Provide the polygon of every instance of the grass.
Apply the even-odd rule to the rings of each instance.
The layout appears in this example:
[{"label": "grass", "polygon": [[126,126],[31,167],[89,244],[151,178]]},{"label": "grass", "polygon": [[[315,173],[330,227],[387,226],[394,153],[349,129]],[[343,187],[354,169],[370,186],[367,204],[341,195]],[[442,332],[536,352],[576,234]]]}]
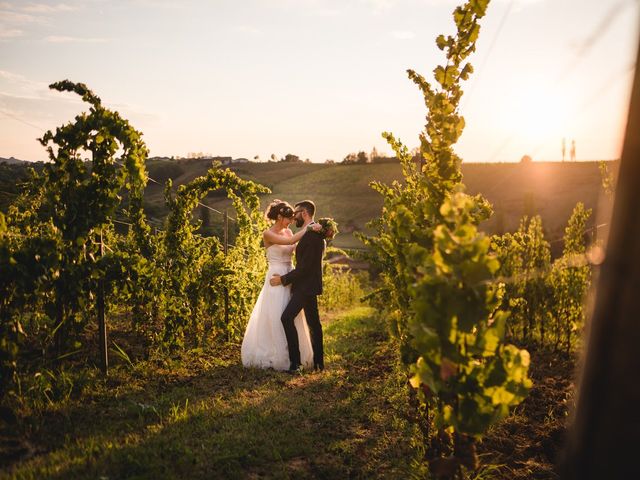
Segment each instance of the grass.
[{"label": "grass", "polygon": [[239,345],[218,346],[211,350],[188,352],[179,358],[142,362],[132,367],[118,366],[106,380],[101,380],[80,398],[27,417],[24,432],[37,454],[0,473],[0,478],[368,478],[407,478],[413,456],[412,438],[419,434],[405,417],[408,410],[405,382],[396,367],[396,356],[382,323],[370,308],[358,307],[335,315],[325,323],[326,371],[293,376],[268,370],[246,369],[239,364]]}]

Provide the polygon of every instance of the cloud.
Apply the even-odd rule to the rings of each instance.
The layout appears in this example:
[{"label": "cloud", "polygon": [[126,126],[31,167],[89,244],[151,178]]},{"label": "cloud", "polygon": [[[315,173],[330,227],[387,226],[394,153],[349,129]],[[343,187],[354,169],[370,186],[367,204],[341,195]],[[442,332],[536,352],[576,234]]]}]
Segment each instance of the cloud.
[{"label": "cloud", "polygon": [[143,7],[156,8],[175,9],[179,9],[184,8],[184,4],[178,1],[174,0],[136,0],[135,3]]},{"label": "cloud", "polygon": [[32,92],[36,90],[47,90],[48,87],[46,83],[34,81],[29,79],[22,75],[11,72],[4,70],[0,70],[0,84],[4,83],[10,85],[14,88],[19,88],[24,91],[25,90]]},{"label": "cloud", "polygon": [[6,41],[18,37],[24,36],[24,29],[34,25],[50,25],[54,23],[54,15],[61,13],[66,13],[77,10],[79,7],[64,3],[52,4],[29,2],[31,3],[9,2],[0,2],[0,40]]},{"label": "cloud", "polygon": [[412,39],[416,37],[415,33],[411,31],[394,31],[389,33],[394,38],[398,40],[407,40]]},{"label": "cloud", "polygon": [[46,13],[67,12],[74,11],[78,9],[77,7],[62,3],[52,5],[41,3],[30,3],[20,7],[21,11],[25,12],[42,14]]},{"label": "cloud", "polygon": [[45,41],[49,43],[105,43],[109,41],[109,39],[103,38],[78,37],[64,36],[60,36],[52,35],[44,38]]},{"label": "cloud", "polygon": [[23,93],[11,91],[0,90],[0,109],[18,118],[18,121],[29,124],[36,127],[43,132],[45,129],[41,127],[43,120],[56,116],[56,112],[62,111],[65,113],[64,118],[71,117],[78,109],[80,102],[71,96],[58,94],[45,90],[34,91],[33,93]]},{"label": "cloud", "polygon": [[6,29],[2,28],[2,25],[0,25],[0,39],[14,38],[18,37],[23,36],[24,32],[22,30],[13,28]]},{"label": "cloud", "polygon": [[[50,90],[47,83],[30,79],[22,75],[4,70],[0,70],[0,90],[5,99],[10,99],[16,101],[38,101],[49,100],[62,97],[58,92],[54,92]],[[65,102],[78,103],[79,100],[72,97],[66,97]]]},{"label": "cloud", "polygon": [[35,15],[24,13],[18,11],[7,9],[0,9],[0,21],[2,24],[15,25],[22,25],[32,23],[40,23],[44,20],[40,17]]},{"label": "cloud", "polygon": [[[30,79],[20,74],[0,69],[0,111],[5,113],[5,116],[14,117],[9,121],[25,124],[43,133],[47,128],[51,128],[74,117],[80,111],[85,111],[89,108],[78,95],[50,90],[47,83]],[[139,123],[148,124],[162,120],[165,114],[147,110],[142,106],[130,103],[113,103],[107,102],[104,106],[118,111],[135,125]]]}]

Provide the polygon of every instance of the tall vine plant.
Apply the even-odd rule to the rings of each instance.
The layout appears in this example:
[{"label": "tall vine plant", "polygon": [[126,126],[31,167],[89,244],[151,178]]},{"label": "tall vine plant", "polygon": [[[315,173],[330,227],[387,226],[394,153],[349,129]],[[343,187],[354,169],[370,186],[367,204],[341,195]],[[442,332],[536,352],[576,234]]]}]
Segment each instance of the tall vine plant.
[{"label": "tall vine plant", "polygon": [[25,239],[38,235],[50,241],[50,249],[40,248],[34,252],[35,259],[47,264],[47,282],[40,282],[40,293],[47,316],[54,321],[52,333],[58,354],[70,342],[77,341],[77,337],[88,318],[86,312],[91,310],[96,289],[96,279],[101,278],[104,264],[99,251],[99,237],[112,227],[112,219],[122,202],[121,193],[128,190],[129,207],[142,221],[141,200],[146,182],[144,162],[148,152],[140,133],[117,113],[104,107],[99,97],[83,84],[65,80],[51,85],[50,89],[76,93],[90,106],[89,112],[80,113],[73,121],[44,134],[40,141],[47,150],[50,160],[39,178],[34,176],[31,182],[31,191],[10,212],[11,223]]},{"label": "tall vine plant", "polygon": [[[160,268],[165,285],[162,309],[164,313],[164,343],[183,345],[185,333],[190,333],[191,337],[204,339],[213,331],[223,334],[226,339],[236,339],[242,330],[255,296],[255,286],[260,284],[258,278],[265,271],[265,260],[260,248],[260,230],[265,226],[259,208],[259,194],[270,192],[267,188],[250,181],[243,180],[230,170],[214,165],[207,174],[179,187],[175,195],[171,195],[171,181],[166,184],[165,197],[169,210],[163,240]],[[235,244],[225,252],[220,241],[214,237],[203,237],[197,234],[200,225],[192,223],[192,213],[200,201],[210,190],[224,189],[233,202],[238,230]]]},{"label": "tall vine plant", "polygon": [[383,134],[401,162],[404,180],[388,185],[374,182],[372,186],[383,196],[382,214],[370,225],[376,229],[376,235],[362,238],[372,249],[372,257],[382,271],[383,286],[378,292],[387,306],[391,323],[399,341],[402,359],[409,367],[411,383],[426,414],[420,420],[426,443],[424,451],[433,474],[444,479],[463,475],[463,468],[476,469],[475,443],[491,425],[505,417],[511,407],[522,401],[531,385],[528,375],[529,353],[505,342],[505,329],[509,312],[500,309],[505,286],[494,280],[500,264],[490,249],[490,239],[478,230],[478,224],[491,215],[490,205],[483,197],[465,194],[460,167],[461,160],[452,149],[466,125],[458,110],[463,91],[460,84],[474,71],[467,59],[474,50],[480,29],[479,21],[485,14],[490,0],[470,0],[452,12],[457,33],[437,36],[436,45],[445,52],[446,63],[434,69],[435,87],[421,75],[408,69],[408,77],[421,89],[427,109],[426,124],[420,136],[420,164],[414,163],[407,147],[389,133]]},{"label": "tall vine plant", "polygon": [[[168,184],[166,199],[170,212],[163,230],[152,233],[142,208],[144,190],[147,180],[145,163],[148,152],[140,133],[116,112],[104,107],[100,99],[83,84],[66,80],[50,85],[53,90],[78,93],[90,108],[54,131],[47,131],[39,141],[47,148],[50,160],[41,174],[32,173],[26,189],[10,207],[7,216],[0,215],[0,402],[20,381],[21,351],[43,352],[42,362],[23,362],[23,368],[37,369],[83,351],[87,323],[96,317],[96,296],[104,291],[107,309],[130,315],[135,326],[145,330],[157,346],[197,344],[212,336],[222,335],[227,339],[237,338],[248,318],[248,310],[255,299],[265,267],[265,258],[260,248],[261,230],[265,227],[259,207],[259,194],[268,192],[268,188],[241,179],[232,172],[215,164],[206,175],[179,187],[173,195]],[[237,234],[234,244],[224,253],[220,240],[197,235],[198,225],[193,220],[193,210],[208,191],[223,188],[235,206]],[[125,218],[131,226],[127,234],[118,233],[114,227],[116,216]]]},{"label": "tall vine plant", "polygon": [[573,346],[581,338],[580,334],[584,326],[586,313],[585,300],[589,286],[591,282],[592,270],[586,258],[587,242],[585,237],[586,225],[592,211],[579,202],[575,207],[565,229],[563,256],[555,261],[551,270],[546,279],[553,302],[550,306],[550,311],[555,322],[551,325],[556,350],[562,345],[568,354]]},{"label": "tall vine plant", "polygon": [[30,333],[38,332],[37,337],[42,339],[41,350],[48,356],[51,350],[57,357],[80,346],[80,335],[93,310],[98,280],[103,277],[105,262],[100,254],[99,238],[112,227],[111,220],[121,202],[120,192],[128,191],[130,211],[139,210],[145,182],[144,161],[147,151],[139,133],[117,113],[104,107],[100,99],[83,84],[66,80],[49,85],[51,89],[79,94],[90,107],[89,112],[80,113],[73,121],[44,134],[40,141],[47,150],[50,161],[39,175],[32,170],[27,189],[10,208],[4,225],[0,232],[0,288],[3,300],[0,309],[0,355],[2,362],[0,390],[6,389],[15,377],[20,342]]},{"label": "tall vine plant", "polygon": [[519,338],[523,341],[534,341],[536,331],[540,343],[544,343],[547,330],[548,316],[551,307],[550,302],[552,295],[546,279],[551,267],[550,243],[545,240],[541,217],[537,215],[530,218],[526,216],[521,219],[517,232],[495,235],[492,239],[492,249],[496,254],[500,263],[499,276],[509,279],[505,287],[505,294],[503,298],[503,306],[511,311],[509,334],[513,338]]}]

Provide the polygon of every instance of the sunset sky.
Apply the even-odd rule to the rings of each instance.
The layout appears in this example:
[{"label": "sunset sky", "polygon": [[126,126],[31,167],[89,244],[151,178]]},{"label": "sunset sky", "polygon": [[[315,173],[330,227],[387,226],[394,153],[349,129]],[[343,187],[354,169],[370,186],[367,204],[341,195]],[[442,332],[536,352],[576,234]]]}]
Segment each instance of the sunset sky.
[{"label": "sunset sky", "polygon": [[[142,132],[153,156],[184,156],[191,152],[249,158],[292,153],[319,163],[329,159],[338,161],[357,150],[390,152],[380,134],[391,130],[411,148],[418,144],[418,135],[424,124],[425,108],[419,91],[406,77],[405,69],[413,68],[431,78],[431,70],[444,59],[434,42],[436,35],[453,31],[452,11],[459,2],[454,0],[264,0],[230,1],[96,0],[53,2],[0,1],[0,156],[34,160],[46,160],[44,149],[34,140],[45,131],[73,118],[84,107],[73,95],[48,92],[47,84],[66,78],[88,84],[110,108],[117,109]],[[638,41],[639,0],[493,0],[483,21],[477,52],[470,58],[477,71],[467,83],[461,109],[468,125],[456,149],[466,162],[517,161],[526,153],[536,160],[561,160],[561,138],[576,139],[578,160],[614,159],[619,156]]]}]

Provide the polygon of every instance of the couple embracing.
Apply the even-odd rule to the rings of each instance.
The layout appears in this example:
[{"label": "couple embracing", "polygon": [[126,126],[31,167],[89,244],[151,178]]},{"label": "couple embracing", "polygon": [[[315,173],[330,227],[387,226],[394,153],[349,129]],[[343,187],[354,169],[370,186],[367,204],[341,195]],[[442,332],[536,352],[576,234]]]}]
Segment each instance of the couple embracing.
[{"label": "couple embracing", "polygon": [[[309,200],[296,203],[294,207],[280,200],[274,200],[267,209],[266,216],[274,224],[262,234],[268,262],[268,270],[264,284],[249,319],[242,344],[241,355],[243,365],[249,367],[270,368],[294,373],[302,367],[324,370],[323,336],[318,309],[317,296],[322,293],[322,260],[326,244],[324,239],[331,239],[337,232],[335,223],[330,219],[322,219],[318,222],[314,222],[315,204]],[[294,235],[288,226],[295,221],[299,231]],[[296,256],[296,268],[291,264],[294,251]]]}]

